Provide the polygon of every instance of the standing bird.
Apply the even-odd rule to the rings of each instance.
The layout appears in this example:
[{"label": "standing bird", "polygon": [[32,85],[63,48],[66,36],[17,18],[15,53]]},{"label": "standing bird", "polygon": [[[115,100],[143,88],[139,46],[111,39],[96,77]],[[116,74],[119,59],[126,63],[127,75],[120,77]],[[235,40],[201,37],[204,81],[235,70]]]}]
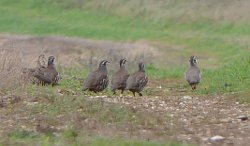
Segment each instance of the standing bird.
[{"label": "standing bird", "polygon": [[131,91],[133,94],[135,98],[135,92],[136,92],[140,95],[138,96],[142,96],[142,93],[141,92],[145,86],[146,86],[148,81],[148,77],[147,76],[144,68],[144,64],[143,63],[139,63],[139,70],[136,72],[130,75],[128,79],[127,80],[126,84],[127,84],[125,89]]},{"label": "standing bird", "polygon": [[120,63],[120,68],[112,77],[111,83],[112,85],[112,91],[114,94],[115,96],[116,92],[115,92],[117,89],[122,91],[121,92],[122,95],[126,87],[126,82],[129,76],[129,73],[125,65],[127,61],[126,59],[121,59],[119,63]]},{"label": "standing bird", "polygon": [[25,76],[23,77],[26,77],[27,80],[32,81],[32,83],[38,83],[39,85],[40,81],[36,78],[35,79],[34,75],[36,72],[37,71],[42,69],[40,68],[46,68],[46,65],[44,60],[45,56],[46,55],[42,54],[38,57],[37,62],[37,67],[35,68],[23,68],[22,71]]},{"label": "standing bird", "polygon": [[88,91],[92,91],[96,93],[97,92],[103,91],[108,85],[109,80],[108,75],[107,66],[106,68],[107,63],[111,63],[109,61],[103,60],[102,60],[99,65],[98,69],[93,72],[89,74],[84,83],[84,87],[83,91],[90,90]]},{"label": "standing bird", "polygon": [[189,62],[190,62],[190,66],[185,75],[185,77],[186,81],[190,84],[188,85],[191,85],[192,90],[195,90],[196,89],[196,85],[200,82],[201,78],[201,74],[200,70],[197,66],[197,59],[193,56],[191,56]]},{"label": "standing bird", "polygon": [[41,84],[45,85],[46,84],[50,84],[54,85],[58,84],[58,83],[61,78],[55,67],[54,60],[55,60],[54,56],[50,56],[48,59],[48,62],[47,67],[40,67],[39,69],[35,70],[33,74],[35,78],[36,77],[39,80]]}]

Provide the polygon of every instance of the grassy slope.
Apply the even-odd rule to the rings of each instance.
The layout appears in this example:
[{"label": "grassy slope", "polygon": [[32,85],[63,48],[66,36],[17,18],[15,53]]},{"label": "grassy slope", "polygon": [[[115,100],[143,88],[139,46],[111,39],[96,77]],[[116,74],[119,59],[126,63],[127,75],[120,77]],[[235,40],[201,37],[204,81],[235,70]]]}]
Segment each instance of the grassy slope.
[{"label": "grassy slope", "polygon": [[[199,92],[204,93],[217,93],[245,91],[250,88],[250,71],[249,66],[250,62],[249,51],[249,22],[236,19],[237,20],[226,19],[222,21],[215,16],[201,12],[200,15],[191,15],[195,13],[191,11],[199,7],[197,4],[193,9],[189,6],[197,1],[192,0],[190,5],[183,1],[178,1],[174,2],[170,0],[168,4],[162,4],[162,6],[149,7],[150,3],[142,4],[131,1],[127,3],[121,0],[114,1],[110,0],[103,4],[95,0],[91,1],[86,0],[84,4],[78,4],[82,1],[72,0],[71,2],[64,0],[60,1],[42,0],[38,1],[32,0],[1,0],[0,5],[0,32],[7,33],[15,33],[41,35],[61,35],[82,37],[96,39],[100,39],[126,41],[134,41],[142,39],[153,41],[159,41],[166,44],[176,46],[183,46],[187,54],[195,54],[210,53],[217,58],[216,62],[209,62],[208,64],[214,64],[219,67],[216,69],[203,68],[203,74],[204,78]],[[148,67],[148,71],[151,77],[168,79],[173,78],[182,79],[185,67],[181,66],[170,70],[156,68],[152,65]],[[93,145],[98,145],[108,143],[113,140],[94,138]],[[138,142],[133,142],[129,145],[147,145],[153,145],[156,143]],[[68,81],[64,81],[61,86],[69,86],[74,89],[79,90]],[[50,141],[46,136],[38,136],[37,139],[43,142]],[[127,140],[118,140],[118,145],[127,145]],[[50,115],[54,111],[58,111],[63,112],[63,109],[57,109],[52,105]],[[19,136],[14,134],[13,139],[17,141],[22,140]],[[210,10],[205,3],[204,10],[208,11]],[[248,91],[245,97],[249,98]],[[185,10],[186,5],[190,9]],[[140,4],[141,8],[136,9]],[[48,145],[55,142],[51,141]]]}]

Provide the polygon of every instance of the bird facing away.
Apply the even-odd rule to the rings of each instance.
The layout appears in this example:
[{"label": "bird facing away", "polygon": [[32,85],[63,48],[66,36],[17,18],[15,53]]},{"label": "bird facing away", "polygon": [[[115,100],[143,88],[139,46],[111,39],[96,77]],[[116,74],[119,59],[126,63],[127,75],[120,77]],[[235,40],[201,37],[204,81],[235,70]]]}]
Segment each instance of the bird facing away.
[{"label": "bird facing away", "polygon": [[48,62],[47,67],[40,67],[39,69],[35,70],[34,74],[34,78],[35,76],[43,85],[48,84],[56,85],[61,78],[55,67],[55,66],[54,62],[55,58],[54,56],[50,56],[48,59]]},{"label": "bird facing away", "polygon": [[201,74],[200,70],[197,65],[197,59],[193,56],[191,56],[189,62],[190,62],[190,66],[186,72],[185,77],[186,81],[188,82],[192,89],[193,90],[197,89],[196,88],[196,85],[200,82],[201,78]]},{"label": "bird facing away", "polygon": [[44,60],[45,56],[46,55],[42,54],[38,57],[37,62],[37,67],[35,68],[23,68],[22,71],[24,74],[27,80],[32,81],[32,83],[40,83],[40,82],[36,77],[35,79],[34,75],[36,72],[36,71],[41,69],[42,68],[46,68],[46,65]]},{"label": "bird facing away", "polygon": [[139,95],[140,96],[142,96],[142,93],[141,92],[145,86],[146,86],[148,82],[148,78],[145,71],[144,65],[143,63],[139,63],[139,70],[136,72],[130,75],[128,79],[127,80],[126,85],[127,83],[126,88],[126,90],[128,90],[132,92],[134,96],[135,96],[136,91]]},{"label": "bird facing away", "polygon": [[108,85],[109,80],[108,75],[107,66],[106,66],[109,61],[103,60],[102,60],[99,65],[98,69],[90,73],[86,79],[84,83],[84,87],[83,91],[90,90],[88,91],[92,91],[96,93],[97,92],[103,91]]},{"label": "bird facing away", "polygon": [[129,73],[125,65],[127,61],[126,59],[121,59],[119,63],[120,64],[120,68],[112,77],[111,83],[112,85],[112,91],[115,95],[116,94],[116,90],[121,90],[121,93],[122,95],[126,87],[126,82],[129,76]]}]

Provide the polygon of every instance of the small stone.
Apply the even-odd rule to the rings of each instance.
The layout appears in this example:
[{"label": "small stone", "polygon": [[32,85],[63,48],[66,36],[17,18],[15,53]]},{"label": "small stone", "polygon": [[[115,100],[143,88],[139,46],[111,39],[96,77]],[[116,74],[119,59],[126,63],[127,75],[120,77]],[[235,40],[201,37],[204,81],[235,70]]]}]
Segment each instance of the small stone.
[{"label": "small stone", "polygon": [[185,106],[185,103],[184,102],[180,102],[179,105],[183,107]]},{"label": "small stone", "polygon": [[192,128],[184,128],[184,129],[187,133],[188,134],[195,134],[194,129]]},{"label": "small stone", "polygon": [[226,119],[222,119],[219,121],[223,123],[227,123],[231,122],[231,119],[230,118],[224,118]]},{"label": "small stone", "polygon": [[245,121],[250,119],[246,116],[241,116],[237,118],[240,119],[241,121]]},{"label": "small stone", "polygon": [[155,88],[161,89],[162,89],[162,88],[161,84],[160,86],[158,86]]},{"label": "small stone", "polygon": [[215,135],[217,136],[214,136],[210,138],[209,137],[209,141],[214,142],[219,142],[224,140],[226,138],[219,135]]},{"label": "small stone", "polygon": [[188,96],[183,96],[183,99],[192,99],[192,97]]}]

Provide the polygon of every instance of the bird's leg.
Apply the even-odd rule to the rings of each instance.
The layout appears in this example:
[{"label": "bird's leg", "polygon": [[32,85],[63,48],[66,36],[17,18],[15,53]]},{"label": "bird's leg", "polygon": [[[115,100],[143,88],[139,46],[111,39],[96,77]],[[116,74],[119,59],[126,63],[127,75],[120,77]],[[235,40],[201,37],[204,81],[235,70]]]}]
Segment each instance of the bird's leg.
[{"label": "bird's leg", "polygon": [[121,91],[120,98],[123,103],[123,94],[124,90],[122,89]]},{"label": "bird's leg", "polygon": [[[115,95],[118,102],[119,100],[119,99],[117,95],[116,94],[115,89],[113,92],[114,97]],[[114,100],[115,102],[115,99]]]},{"label": "bird's leg", "polygon": [[139,96],[143,96],[142,93],[139,92],[139,94],[138,92]]},{"label": "bird's leg", "polygon": [[[114,97],[115,96],[117,100],[117,103],[119,101],[119,97],[116,95],[116,91],[112,89]],[[115,103],[115,98],[113,100]]]},{"label": "bird's leg", "polygon": [[135,97],[135,92],[133,92],[133,96]]},{"label": "bird's leg", "polygon": [[116,95],[117,101],[118,103],[120,100],[120,99],[119,95]]},{"label": "bird's leg", "polygon": [[[113,95],[117,96],[116,97],[117,103],[119,100],[119,98],[116,94],[115,89],[113,92]],[[115,103],[115,98],[114,101]]]},{"label": "bird's leg", "polygon": [[194,90],[196,89],[196,85],[191,85],[193,91]]}]

